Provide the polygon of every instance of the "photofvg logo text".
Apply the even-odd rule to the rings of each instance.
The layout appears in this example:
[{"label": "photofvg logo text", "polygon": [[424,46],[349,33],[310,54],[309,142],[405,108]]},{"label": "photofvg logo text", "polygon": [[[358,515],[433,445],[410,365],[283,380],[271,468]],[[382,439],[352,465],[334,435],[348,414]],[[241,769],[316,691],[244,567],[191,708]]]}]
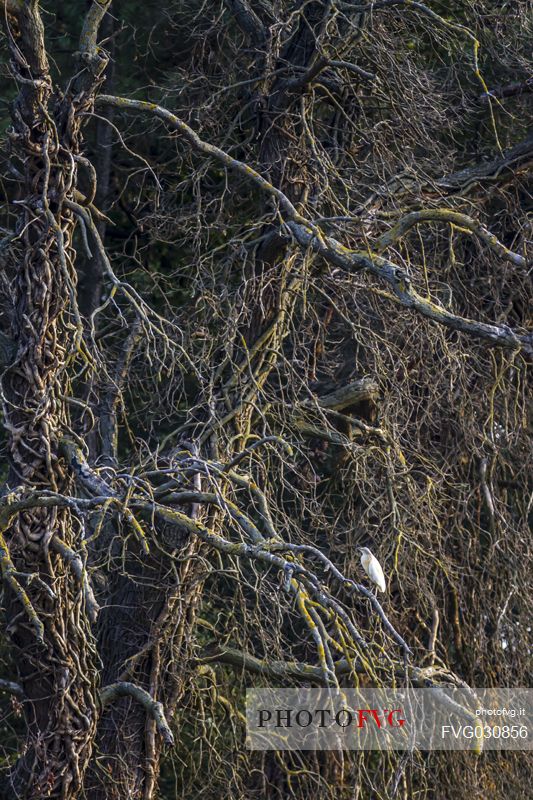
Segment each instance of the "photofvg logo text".
[{"label": "photofvg logo text", "polygon": [[401,727],[405,724],[404,711],[400,708],[394,709],[360,708],[356,709],[348,708],[320,708],[276,709],[264,708],[258,710],[258,729],[265,729],[270,725],[277,729],[297,727],[304,728],[315,725],[321,728],[336,726],[343,729],[352,726],[361,729],[370,724],[380,729],[384,727],[394,728]]},{"label": "photofvg logo text", "polygon": [[[348,750],[352,749],[447,750],[524,750],[533,748],[533,689],[447,689],[436,687],[428,689],[373,689],[355,690],[333,689],[271,689],[251,690],[247,691],[247,747],[259,750]],[[510,719],[515,725],[502,724]]]}]

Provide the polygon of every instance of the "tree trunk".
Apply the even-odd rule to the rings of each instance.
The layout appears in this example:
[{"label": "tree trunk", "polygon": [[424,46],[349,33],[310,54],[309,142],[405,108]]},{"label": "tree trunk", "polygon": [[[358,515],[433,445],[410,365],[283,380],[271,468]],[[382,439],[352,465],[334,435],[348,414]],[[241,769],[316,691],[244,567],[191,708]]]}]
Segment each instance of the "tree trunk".
[{"label": "tree trunk", "polygon": [[[73,354],[69,343],[76,342],[79,332],[70,299],[76,283],[72,245],[73,219],[63,205],[76,183],[76,156],[78,148],[75,139],[67,143],[48,111],[51,81],[43,49],[33,47],[32,90],[23,92],[15,104],[12,146],[24,169],[24,198],[20,220],[22,254],[13,286],[13,335],[19,345],[16,361],[7,371],[4,381],[5,415],[11,463],[10,485],[67,493],[69,482],[57,451],[60,435],[69,425],[64,398],[68,391],[65,362]],[[74,526],[68,509],[36,509],[20,513],[8,533],[13,565],[22,577],[10,586],[8,615],[12,640],[20,652],[18,663],[20,678],[29,702],[24,704],[28,727],[27,749],[12,775],[9,797],[74,797],[81,788],[96,729],[98,677],[95,643],[79,584],[55,546],[58,540],[71,549],[79,543],[80,526]],[[28,19],[29,35],[41,36],[34,19]]]},{"label": "tree trunk", "polygon": [[[147,690],[151,696],[162,701],[170,718],[184,689],[190,652],[189,634],[194,621],[195,598],[200,590],[200,584],[196,581],[192,557],[197,545],[185,537],[172,542],[183,554],[181,571],[169,581],[168,564],[164,558],[137,556],[129,558],[124,565],[124,574],[117,574],[108,590],[108,606],[100,611],[98,646],[103,661],[102,680],[104,685],[125,680],[131,681]],[[157,785],[163,742],[156,733],[154,723],[139,704],[126,697],[106,708],[99,721],[94,760],[86,780],[86,791],[91,800],[150,800]]]},{"label": "tree trunk", "polygon": [[[16,24],[9,18],[13,68],[22,87],[12,109],[13,126],[10,135],[13,157],[23,169],[21,211],[17,227],[20,239],[20,259],[13,267],[11,324],[18,351],[14,362],[6,371],[3,384],[10,464],[10,487],[69,494],[70,480],[59,453],[59,438],[70,428],[65,399],[70,392],[66,364],[78,355],[83,331],[76,301],[75,252],[72,245],[74,218],[66,203],[74,198],[81,162],[81,114],[89,109],[106,60],[89,49],[65,95],[54,92],[44,42],[44,30],[36,3],[21,3],[16,6]],[[24,705],[28,729],[26,749],[13,771],[5,796],[72,799],[78,795],[92,751],[98,714],[99,667],[91,616],[79,581],[69,563],[69,553],[82,551],[82,527],[65,508],[40,508],[20,512],[7,533],[12,563],[8,597],[11,639],[21,655],[17,660],[20,680],[28,700]]]}]

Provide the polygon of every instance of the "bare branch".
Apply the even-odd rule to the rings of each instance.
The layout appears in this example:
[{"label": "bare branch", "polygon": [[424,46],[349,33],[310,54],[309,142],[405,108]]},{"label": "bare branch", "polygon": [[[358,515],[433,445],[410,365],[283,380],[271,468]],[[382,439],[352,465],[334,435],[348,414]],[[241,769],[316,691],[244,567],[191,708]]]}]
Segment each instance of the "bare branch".
[{"label": "bare branch", "polygon": [[80,37],[80,51],[82,55],[89,59],[94,58],[97,54],[97,42],[98,30],[105,14],[111,5],[112,0],[93,0],[85,17]]},{"label": "bare branch", "polygon": [[344,69],[350,72],[353,72],[363,78],[370,81],[374,81],[376,79],[376,75],[368,71],[353,63],[341,60],[328,60],[328,66],[338,69]]},{"label": "bare branch", "polygon": [[403,270],[395,264],[371,252],[352,251],[322,232],[318,227],[301,215],[283,192],[275,187],[255,170],[243,162],[233,158],[219,148],[204,141],[185,123],[173,114],[157,105],[141,101],[106,95],[102,95],[96,100],[99,104],[115,106],[120,109],[131,109],[151,113],[168,123],[185,135],[194,148],[205,155],[215,158],[227,167],[250,179],[257,186],[278,200],[289,219],[285,224],[299,245],[324,257],[327,261],[350,271],[367,270],[390,285],[403,306],[417,311],[427,318],[451,328],[489,341],[498,346],[514,349],[522,348],[528,352],[533,352],[533,334],[521,335],[506,326],[497,326],[460,317],[424,298],[411,287],[409,278]]},{"label": "bare branch", "polygon": [[38,616],[32,603],[27,593],[18,580],[19,575],[11,559],[7,545],[2,533],[0,531],[0,568],[3,580],[10,588],[18,599],[22,606],[35,631],[36,637],[41,644],[44,643],[44,626],[41,620]]},{"label": "bare branch", "polygon": [[[217,663],[243,670],[250,673],[264,676],[273,679],[288,679],[325,685],[323,672],[319,667],[302,662],[290,661],[274,661],[264,658],[259,658],[241,650],[227,646],[221,646],[205,652],[195,659],[198,665]],[[432,665],[424,668],[407,665],[407,674],[413,685],[422,688],[444,686],[464,686],[464,682],[460,678],[444,668]],[[344,658],[334,662],[335,672],[338,678],[355,673],[365,674],[366,670],[365,666],[357,661],[349,661]],[[398,679],[405,679],[406,665],[402,663],[395,666],[395,674]]]},{"label": "bare branch", "polygon": [[130,331],[119,356],[114,373],[111,379],[110,386],[103,399],[100,417],[100,431],[102,442],[102,454],[108,463],[112,464],[116,462],[118,439],[117,407],[119,403],[129,367],[135,348],[142,336],[141,320],[137,317],[131,327]]},{"label": "bare branch", "polygon": [[237,23],[241,29],[257,47],[263,46],[266,38],[266,31],[261,21],[249,3],[244,0],[225,0],[226,4],[231,11]]},{"label": "bare branch", "polygon": [[377,240],[375,248],[376,253],[382,253],[400,239],[413,227],[421,222],[440,221],[453,224],[474,233],[501,258],[521,267],[526,267],[527,263],[523,256],[510,250],[493,234],[481,223],[468,215],[445,208],[435,208],[411,212],[402,218],[386,233]]},{"label": "bare branch", "polygon": [[109,685],[103,688],[100,693],[100,698],[101,702],[104,707],[112,703],[121,698],[129,697],[143,706],[149,716],[154,720],[158,732],[166,744],[170,746],[174,745],[174,737],[166,718],[164,706],[161,702],[154,700],[148,692],[141,687],[129,682],[119,682]]},{"label": "bare branch", "polygon": [[441,177],[426,187],[433,191],[435,186],[446,194],[460,194],[465,197],[473,188],[486,183],[496,183],[522,171],[529,171],[533,158],[533,136],[529,136],[493,160],[469,167]]},{"label": "bare branch", "polygon": [[365,269],[388,283],[403,306],[414,309],[424,316],[450,328],[489,341],[498,346],[517,350],[522,348],[527,352],[533,352],[533,334],[519,335],[506,325],[493,325],[461,317],[423,297],[412,286],[406,272],[395,264],[380,256],[350,250],[330,237],[318,237],[303,226],[291,221],[286,224],[300,245],[308,247],[331,263],[350,271]]},{"label": "bare branch", "polygon": [[501,99],[518,96],[529,93],[533,91],[533,78],[530,78],[524,81],[516,81],[506,85],[493,88],[479,96],[480,102],[486,103],[491,99],[489,98]]},{"label": "bare branch", "polygon": [[368,377],[364,377],[351,382],[330,393],[321,396],[316,399],[321,408],[340,411],[350,406],[364,401],[375,400],[379,397],[379,387],[377,383],[374,379]]},{"label": "bare branch", "polygon": [[143,101],[107,95],[100,95],[96,101],[96,105],[110,105],[122,110],[131,109],[152,114],[164,121],[185,136],[195,150],[215,159],[231,170],[236,172],[251,181],[261,189],[276,199],[289,217],[303,224],[310,224],[305,218],[301,216],[286,195],[279,189],[275,187],[258,172],[247,164],[234,158],[218,147],[203,141],[192,128],[171,112],[156,104]]},{"label": "bare branch", "polygon": [[81,586],[83,593],[88,615],[92,622],[95,623],[100,609],[93,592],[86,569],[83,563],[81,556],[69,547],[66,543],[56,536],[51,540],[51,548],[60,554],[67,562],[71,564],[73,571]]}]

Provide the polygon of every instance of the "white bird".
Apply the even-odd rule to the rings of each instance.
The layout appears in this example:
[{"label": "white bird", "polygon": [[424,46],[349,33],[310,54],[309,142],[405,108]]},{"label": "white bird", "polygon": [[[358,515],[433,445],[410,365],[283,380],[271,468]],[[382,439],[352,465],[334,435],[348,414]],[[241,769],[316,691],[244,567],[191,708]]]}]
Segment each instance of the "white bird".
[{"label": "white bird", "polygon": [[377,559],[367,547],[357,547],[361,554],[361,564],[367,575],[377,586],[380,591],[385,592],[386,590],[386,585],[385,578],[382,567]]}]

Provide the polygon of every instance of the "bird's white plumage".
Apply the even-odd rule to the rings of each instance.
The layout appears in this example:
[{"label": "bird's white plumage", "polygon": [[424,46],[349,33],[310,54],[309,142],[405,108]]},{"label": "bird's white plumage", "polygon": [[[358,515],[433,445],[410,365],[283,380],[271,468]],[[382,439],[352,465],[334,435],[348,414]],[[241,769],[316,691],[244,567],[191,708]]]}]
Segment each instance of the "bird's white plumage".
[{"label": "bird's white plumage", "polygon": [[367,575],[378,587],[380,591],[385,592],[386,590],[386,585],[383,570],[379,562],[376,558],[370,551],[368,548],[362,548],[361,563]]}]

